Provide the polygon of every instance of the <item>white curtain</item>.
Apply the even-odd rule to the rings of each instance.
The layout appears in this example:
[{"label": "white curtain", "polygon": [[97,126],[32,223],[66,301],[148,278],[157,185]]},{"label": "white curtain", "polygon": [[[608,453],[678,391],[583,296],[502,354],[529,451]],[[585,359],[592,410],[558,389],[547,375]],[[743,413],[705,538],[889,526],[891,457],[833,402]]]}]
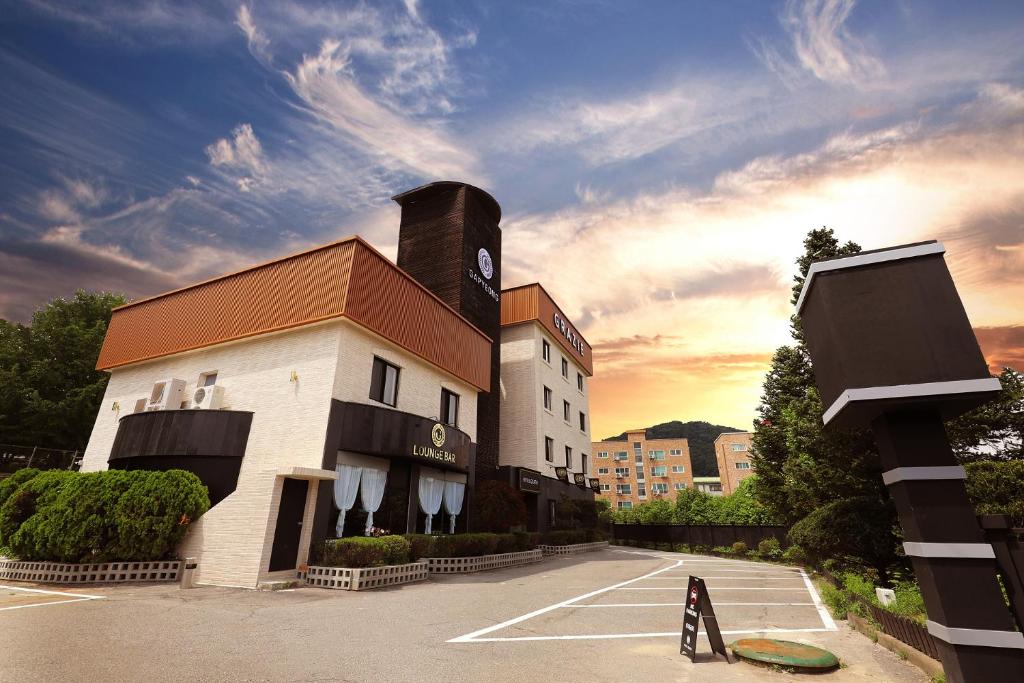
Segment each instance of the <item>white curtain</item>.
[{"label": "white curtain", "polygon": [[346,512],[352,508],[359,488],[361,468],[340,464],[335,467],[338,477],[334,482],[334,502],[339,511],[336,523],[336,536],[341,537],[343,534]]},{"label": "white curtain", "polygon": [[426,534],[432,533],[432,522],[433,516],[439,512],[445,485],[444,480],[421,476],[419,480],[419,500],[422,511],[426,514],[425,529]]},{"label": "white curtain", "polygon": [[452,481],[446,481],[444,487],[444,503],[445,509],[450,517],[450,528],[449,533],[455,534],[455,529],[456,517],[461,511],[464,499],[465,487],[464,483]]},{"label": "white curtain", "polygon": [[363,509],[367,514],[367,518],[365,530],[365,535],[369,536],[373,525],[373,515],[380,507],[387,479],[387,471],[369,468],[364,468],[362,473],[360,489],[360,493]]}]

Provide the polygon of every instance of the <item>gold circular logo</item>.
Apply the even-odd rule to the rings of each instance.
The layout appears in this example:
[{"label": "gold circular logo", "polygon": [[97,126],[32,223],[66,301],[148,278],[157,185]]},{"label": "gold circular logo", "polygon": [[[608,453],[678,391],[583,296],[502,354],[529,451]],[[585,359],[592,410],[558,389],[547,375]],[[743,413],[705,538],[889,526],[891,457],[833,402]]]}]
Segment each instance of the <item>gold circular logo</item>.
[{"label": "gold circular logo", "polygon": [[446,439],[446,432],[444,426],[437,422],[432,428],[431,437],[435,446],[439,448],[443,446]]}]

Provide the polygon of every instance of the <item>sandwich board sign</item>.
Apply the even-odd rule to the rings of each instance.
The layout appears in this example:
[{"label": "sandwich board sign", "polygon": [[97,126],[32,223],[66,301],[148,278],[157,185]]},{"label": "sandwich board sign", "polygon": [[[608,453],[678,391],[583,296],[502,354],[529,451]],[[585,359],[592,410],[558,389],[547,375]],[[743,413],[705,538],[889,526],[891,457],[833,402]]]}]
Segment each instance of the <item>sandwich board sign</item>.
[{"label": "sandwich board sign", "polygon": [[703,579],[690,575],[685,600],[683,626],[681,636],[680,654],[686,655],[694,662],[696,654],[696,644],[700,621],[703,620],[712,651],[722,655],[728,660],[727,652],[707,590]]}]

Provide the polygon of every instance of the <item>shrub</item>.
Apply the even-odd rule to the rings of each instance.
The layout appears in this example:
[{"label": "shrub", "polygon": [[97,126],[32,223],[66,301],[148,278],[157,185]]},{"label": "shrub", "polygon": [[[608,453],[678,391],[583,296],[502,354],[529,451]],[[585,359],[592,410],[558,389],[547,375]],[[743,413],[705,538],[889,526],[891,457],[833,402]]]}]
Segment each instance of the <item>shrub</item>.
[{"label": "shrub", "polygon": [[25,468],[14,472],[10,477],[0,480],[0,508],[11,494],[25,482],[39,474],[40,470],[33,468]]},{"label": "shrub", "polygon": [[320,549],[318,562],[323,566],[358,568],[403,564],[409,561],[411,546],[410,542],[401,536],[392,535],[377,537],[354,537],[326,540]]},{"label": "shrub", "polygon": [[516,552],[518,544],[518,540],[514,534],[510,533],[506,534],[498,534],[497,542],[495,552],[498,553],[507,553]]},{"label": "shrub", "polygon": [[803,564],[806,560],[806,554],[800,546],[793,544],[784,551],[783,550],[781,557],[783,561],[792,564]]},{"label": "shrub", "polygon": [[28,479],[11,494],[0,510],[0,531],[13,552],[25,560],[46,560],[67,562],[143,561],[163,559],[171,555],[192,521],[209,509],[208,492],[195,475],[178,470],[165,472],[111,470],[102,472],[80,473],[61,471],[47,471]]},{"label": "shrub", "polygon": [[489,480],[479,484],[473,497],[472,519],[474,527],[483,531],[496,532],[507,532],[510,528],[524,525],[527,519],[527,511],[522,494],[503,481]]},{"label": "shrub", "polygon": [[513,536],[516,538],[516,551],[520,552],[534,549],[538,544],[540,534],[535,532],[514,532]]},{"label": "shrub", "polygon": [[712,547],[712,552],[720,554],[724,554],[728,555],[733,553],[733,548],[729,546],[718,546],[713,548]]},{"label": "shrub", "polygon": [[746,555],[748,551],[748,548],[745,542],[741,541],[737,541],[732,544],[732,553],[739,555]]},{"label": "shrub", "polygon": [[769,538],[761,541],[758,545],[758,554],[765,559],[778,559],[783,556],[780,543],[777,538]]},{"label": "shrub", "polygon": [[431,550],[434,537],[426,534],[406,534],[403,536],[410,544],[410,552],[409,557],[414,561],[422,558],[431,557]]},{"label": "shrub", "polygon": [[498,545],[498,535],[489,533],[474,533],[470,534],[442,535],[434,537],[430,557],[472,557],[490,554],[494,554]]},{"label": "shrub", "polygon": [[968,495],[975,507],[977,514],[1006,514],[1010,516],[1012,526],[1024,526],[1024,460],[1011,460],[1007,461],[983,461],[968,463],[965,467],[967,474],[966,484]]},{"label": "shrub", "polygon": [[541,534],[541,544],[545,545],[562,546],[579,544],[589,542],[588,539],[594,537],[593,533],[583,530],[557,530]]},{"label": "shrub", "polygon": [[841,589],[827,582],[823,582],[821,586],[821,595],[822,599],[828,607],[833,616],[840,619],[845,619],[850,610],[850,601],[846,593]]},{"label": "shrub", "polygon": [[790,540],[803,548],[811,562],[820,563],[828,559],[844,560],[862,563],[876,570],[883,584],[888,581],[888,569],[897,559],[896,551],[897,541],[893,528],[894,514],[889,505],[873,497],[866,496],[835,501],[817,509],[794,525],[789,533]]}]

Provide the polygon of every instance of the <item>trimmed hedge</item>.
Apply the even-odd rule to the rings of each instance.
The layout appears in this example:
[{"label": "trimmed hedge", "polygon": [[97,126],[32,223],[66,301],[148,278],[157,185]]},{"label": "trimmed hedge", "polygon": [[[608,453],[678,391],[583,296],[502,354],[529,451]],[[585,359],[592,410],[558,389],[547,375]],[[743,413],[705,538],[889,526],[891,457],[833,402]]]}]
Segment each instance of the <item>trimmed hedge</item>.
[{"label": "trimmed hedge", "polygon": [[180,470],[158,471],[134,471],[114,470],[85,473],[52,470],[21,475],[23,481],[12,491],[4,491],[6,498],[0,506],[0,543],[7,545],[21,560],[71,562],[153,561],[168,558],[183,537],[190,523],[209,508],[208,490],[194,474]]},{"label": "trimmed hedge", "polygon": [[352,568],[360,568],[404,564],[410,562],[411,543],[407,539],[397,535],[376,537],[351,537],[327,540],[320,547],[316,561],[321,566],[328,566]]},{"label": "trimmed hedge", "polygon": [[416,559],[423,558],[474,557],[485,555],[527,551],[536,547],[539,534],[523,532],[505,534],[479,533],[444,535],[405,534],[405,538],[409,541],[412,547],[412,557]]},{"label": "trimmed hedge", "polygon": [[607,535],[600,531],[595,529],[588,529],[584,530],[567,530],[551,531],[540,535],[540,544],[547,545],[559,546],[581,544],[607,540]]}]

